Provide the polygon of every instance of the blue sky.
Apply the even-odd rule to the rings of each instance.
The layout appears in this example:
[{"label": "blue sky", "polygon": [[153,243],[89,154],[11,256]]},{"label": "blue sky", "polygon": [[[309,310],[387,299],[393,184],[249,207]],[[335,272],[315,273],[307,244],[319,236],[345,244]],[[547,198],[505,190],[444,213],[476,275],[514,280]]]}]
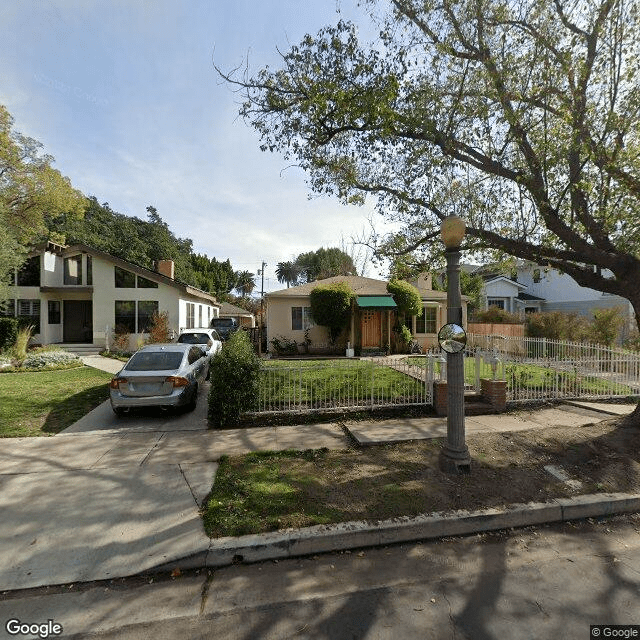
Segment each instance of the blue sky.
[{"label": "blue sky", "polygon": [[[24,0],[3,4],[0,10],[4,36],[0,40],[0,100],[14,117],[17,130],[41,141],[56,160],[55,165],[76,187],[123,214],[146,218],[145,207],[152,203],[177,236],[192,238],[195,251],[220,259],[230,259],[235,268],[256,272],[263,258],[267,263],[265,290],[281,288],[274,275],[275,263],[321,246],[338,246],[367,227],[372,207],[345,207],[332,198],[310,198],[302,171],[288,168],[282,156],[260,152],[257,134],[237,116],[239,96],[222,83],[213,69],[212,56],[223,69],[237,65],[248,54],[252,69],[278,65],[277,47],[283,50],[340,17],[366,20],[354,0],[235,0],[229,3],[218,0]],[[377,275],[372,267],[367,275]]]}]

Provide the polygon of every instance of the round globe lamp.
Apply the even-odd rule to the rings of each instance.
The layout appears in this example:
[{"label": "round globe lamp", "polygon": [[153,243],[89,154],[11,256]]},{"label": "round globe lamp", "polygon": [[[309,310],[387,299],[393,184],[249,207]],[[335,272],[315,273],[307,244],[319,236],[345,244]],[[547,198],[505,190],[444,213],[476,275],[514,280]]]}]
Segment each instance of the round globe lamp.
[{"label": "round globe lamp", "polygon": [[450,250],[455,250],[460,248],[463,239],[466,231],[466,226],[463,219],[456,215],[451,215],[444,219],[441,224],[441,237],[446,248]]}]

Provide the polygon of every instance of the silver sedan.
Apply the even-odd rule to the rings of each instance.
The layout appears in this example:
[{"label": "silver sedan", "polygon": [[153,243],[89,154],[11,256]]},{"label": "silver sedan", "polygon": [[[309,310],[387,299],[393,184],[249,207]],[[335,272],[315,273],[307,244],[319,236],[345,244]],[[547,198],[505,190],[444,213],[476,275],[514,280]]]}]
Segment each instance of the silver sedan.
[{"label": "silver sedan", "polygon": [[197,403],[199,387],[208,375],[209,357],[202,345],[182,344],[154,344],[143,347],[132,356],[122,369],[110,382],[110,400],[113,411],[119,416],[132,408],[157,406],[167,408],[186,406],[190,409],[194,409]]},{"label": "silver sedan", "polygon": [[222,347],[222,342],[216,330],[209,328],[202,328],[198,329],[184,329],[177,338],[175,342],[187,344],[197,344],[205,346],[210,357],[213,357]]}]

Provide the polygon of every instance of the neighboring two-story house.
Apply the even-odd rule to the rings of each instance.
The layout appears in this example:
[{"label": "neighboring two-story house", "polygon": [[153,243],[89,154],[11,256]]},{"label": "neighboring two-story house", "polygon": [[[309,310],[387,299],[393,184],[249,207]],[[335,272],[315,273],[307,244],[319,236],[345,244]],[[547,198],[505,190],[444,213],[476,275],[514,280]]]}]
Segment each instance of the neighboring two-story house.
[{"label": "neighboring two-story house", "polygon": [[557,311],[565,313],[575,313],[591,317],[596,309],[620,308],[625,321],[623,333],[627,333],[636,323],[631,303],[626,299],[616,295],[607,294],[590,288],[580,286],[572,277],[553,268],[540,266],[529,262],[520,261],[509,276],[494,273],[485,275],[485,294],[487,306],[495,305],[507,311],[521,315],[532,312],[546,312]]},{"label": "neighboring two-story house", "polygon": [[218,317],[220,306],[212,295],[175,280],[173,261],[163,260],[158,262],[156,271],[144,268],[85,245],[62,246],[49,242],[33,251],[23,267],[15,273],[9,299],[2,311],[3,315],[16,316],[26,323],[34,325],[33,342],[41,344],[85,344],[100,349],[110,346],[114,331],[130,333],[130,348],[135,349],[145,338],[151,318],[155,312],[167,312],[169,324],[176,332],[184,328],[207,327],[213,317]]}]

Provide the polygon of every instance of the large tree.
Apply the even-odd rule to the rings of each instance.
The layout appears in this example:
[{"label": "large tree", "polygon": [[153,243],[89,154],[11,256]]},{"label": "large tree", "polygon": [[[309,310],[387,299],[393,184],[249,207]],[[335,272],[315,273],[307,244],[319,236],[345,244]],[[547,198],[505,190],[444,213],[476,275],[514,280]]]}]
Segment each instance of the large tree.
[{"label": "large tree", "polygon": [[300,268],[296,261],[284,261],[277,264],[275,273],[278,281],[283,284],[286,284],[288,289],[292,285],[296,285],[300,274]]},{"label": "large tree", "polygon": [[43,153],[41,143],[14,130],[14,120],[4,106],[0,104],[0,301],[6,297],[7,275],[10,270],[20,265],[31,245],[46,237],[46,218],[63,212],[76,218],[81,217],[86,205],[86,198],[78,191],[72,188],[69,180],[52,167],[53,157]]},{"label": "large tree", "polygon": [[456,212],[467,219],[466,250],[494,249],[560,269],[582,285],[629,299],[640,320],[640,177],[638,158],[640,150],[639,5],[630,0],[391,0],[385,4],[364,0],[380,29],[380,40],[369,47],[359,41],[355,25],[341,22],[304,39],[283,56],[280,70],[263,69],[255,77],[226,74],[228,80],[243,85],[246,97],[242,113],[262,135],[262,149],[278,150],[295,159],[307,172],[313,190],[334,193],[348,202],[375,193],[387,218],[400,225],[401,250],[438,251],[441,243],[434,241],[444,216]]},{"label": "large tree", "polygon": [[326,248],[322,247],[318,250],[299,254],[295,261],[300,273],[300,277],[307,282],[339,276],[357,275],[355,266],[352,257],[341,249],[334,247]]},{"label": "large tree", "polygon": [[178,237],[173,233],[154,207],[150,205],[147,208],[147,221],[137,217],[124,215],[112,210],[108,203],[100,204],[93,195],[88,200],[88,204],[84,217],[80,219],[68,215],[50,216],[48,222],[49,232],[54,234],[66,243],[83,243],[152,270],[157,260],[170,259],[175,262],[175,278],[183,282],[203,288],[209,281],[195,272],[191,239]]},{"label": "large tree", "polygon": [[236,273],[236,279],[235,290],[239,292],[242,297],[247,297],[252,293],[256,286],[255,275],[249,271],[244,270]]}]

